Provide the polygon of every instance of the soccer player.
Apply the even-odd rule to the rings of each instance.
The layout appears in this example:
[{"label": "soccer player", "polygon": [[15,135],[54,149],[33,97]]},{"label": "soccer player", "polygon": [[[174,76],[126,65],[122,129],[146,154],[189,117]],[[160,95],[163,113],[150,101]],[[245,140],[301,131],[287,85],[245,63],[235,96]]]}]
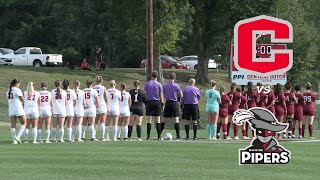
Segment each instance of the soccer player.
[{"label": "soccer player", "polygon": [[274,106],[275,104],[276,98],[273,91],[271,87],[271,84],[268,84],[266,85],[270,87],[270,92],[266,94],[266,106],[265,108],[269,110],[274,114],[275,114],[275,110]]},{"label": "soccer player", "polygon": [[[258,94],[258,99],[257,97],[258,102],[257,103],[257,107],[260,107],[265,108],[266,100],[266,93],[264,89],[261,89],[263,90],[259,93]],[[262,87],[262,83],[260,82],[258,83],[257,84],[258,87]]]},{"label": "soccer player", "polygon": [[[210,83],[210,84],[212,88],[207,90],[205,94],[206,100],[207,100],[206,107],[206,111],[208,115],[207,134],[207,139],[209,140],[214,139],[215,141],[216,137],[217,127],[217,122],[219,114],[219,103],[221,103],[221,99],[219,91],[216,90],[216,82],[212,80]],[[211,130],[212,128],[212,132],[211,134]]]},{"label": "soccer player", "polygon": [[[247,101],[248,109],[253,107],[257,107],[258,99],[258,94],[256,90],[254,89],[253,88],[253,84],[250,80],[247,84],[247,90],[243,92],[243,95],[246,96],[248,103]],[[248,131],[249,127],[249,123],[246,123],[246,131]],[[254,136],[253,130],[252,132],[252,136]],[[248,132],[245,133],[248,135]]]},{"label": "soccer player", "polygon": [[160,134],[161,134],[164,128],[168,118],[173,118],[175,123],[174,127],[176,132],[176,136],[177,140],[180,140],[181,139],[180,135],[179,118],[179,104],[178,97],[180,97],[182,96],[182,92],[179,85],[178,84],[174,82],[176,78],[176,74],[175,73],[171,73],[169,82],[165,84],[163,88],[164,94],[166,101],[163,116],[163,121],[161,124],[161,130]]},{"label": "soccer player", "polygon": [[38,136],[37,136],[40,142],[42,142],[42,128],[44,122],[45,124],[45,143],[52,143],[49,141],[50,135],[50,127],[52,112],[52,96],[50,92],[51,91],[47,91],[48,84],[44,82],[42,82],[41,85],[41,91],[39,91],[40,99],[40,103],[39,108],[40,106],[39,112],[38,131]]},{"label": "soccer player", "polygon": [[[25,112],[22,104],[24,100],[23,95],[20,89],[19,90],[20,85],[20,81],[17,79],[13,79],[10,84],[10,87],[6,94],[8,99],[9,112],[9,116],[11,123],[11,134],[13,142],[13,144],[21,144],[21,142],[20,138],[24,131],[27,123]],[[19,129],[17,136],[16,133],[16,123],[17,117],[20,121],[21,125]]]},{"label": "soccer player", "polygon": [[305,100],[303,94],[301,92],[301,87],[300,85],[296,85],[295,88],[295,95],[297,103],[293,105],[295,110],[293,122],[292,127],[292,138],[295,138],[295,129],[296,121],[298,121],[299,138],[303,138],[302,133],[303,116],[303,109],[306,104],[305,105]]},{"label": "soccer player", "polygon": [[74,109],[75,111],[75,116],[74,121],[76,121],[72,124],[76,125],[77,133],[77,141],[79,142],[83,142],[82,137],[82,125],[84,114],[84,102],[85,96],[84,98],[84,93],[81,89],[80,91],[80,81],[76,80],[74,83],[74,91],[76,95],[76,105]]},{"label": "soccer player", "polygon": [[67,128],[67,132],[68,142],[74,142],[74,140],[72,137],[72,132],[74,113],[74,107],[76,103],[76,99],[77,99],[75,92],[71,89],[70,88],[70,84],[68,80],[64,79],[63,84],[63,90],[66,91],[66,112]]},{"label": "soccer player", "polygon": [[109,128],[110,122],[112,119],[113,123],[113,139],[114,141],[118,141],[117,136],[118,128],[118,121],[120,113],[119,107],[121,98],[121,92],[115,88],[116,84],[117,83],[113,80],[111,80],[109,86],[110,84],[110,89],[107,90],[107,103],[108,108],[106,124],[105,131],[106,131],[105,133],[107,137],[107,141],[110,141],[109,136]]},{"label": "soccer player", "polygon": [[55,87],[57,88],[52,90],[52,94],[53,100],[52,99],[53,105],[53,120],[52,124],[53,124],[52,130],[53,140],[55,142],[57,142],[56,133],[56,127],[59,126],[59,140],[60,142],[64,142],[63,138],[64,136],[64,125],[66,114],[66,93],[65,91],[61,89],[62,84],[60,80],[56,80],[55,83]]},{"label": "soccer player", "polygon": [[98,141],[95,136],[95,129],[94,127],[96,115],[96,108],[99,108],[98,92],[92,88],[93,81],[91,80],[87,80],[86,82],[86,86],[87,86],[83,91],[85,99],[84,100],[84,118],[88,118],[90,127],[91,139],[91,141]]},{"label": "soccer player", "polygon": [[[286,122],[289,123],[288,132],[288,138],[291,138],[292,132],[292,120],[294,116],[295,111],[294,106],[297,102],[296,98],[294,93],[292,93],[292,87],[290,83],[288,81],[285,85],[285,89],[286,89],[284,93],[286,106],[287,108],[286,118]],[[285,136],[285,131],[284,134]]]},{"label": "soccer player", "polygon": [[101,141],[106,141],[105,134],[105,124],[107,112],[107,92],[106,88],[101,84],[103,84],[103,80],[102,76],[96,76],[96,85],[92,88],[94,89],[98,92],[99,106],[99,108],[97,108],[97,113],[95,123],[95,133],[96,131],[96,127],[100,120]]},{"label": "soccer player", "polygon": [[141,127],[143,115],[143,103],[146,104],[147,100],[146,95],[144,91],[140,89],[140,81],[135,79],[134,84],[135,89],[130,90],[129,92],[131,96],[132,106],[131,104],[130,110],[132,114],[130,118],[130,120],[128,128],[128,136],[129,140],[131,138],[132,130],[132,129],[135,123],[136,125],[136,129],[137,133],[138,141],[142,141],[141,136]]},{"label": "soccer player", "polygon": [[24,132],[25,143],[29,143],[28,139],[29,133],[30,124],[32,124],[32,130],[33,140],[33,144],[38,144],[37,139],[37,129],[39,114],[39,105],[40,101],[39,96],[39,92],[35,91],[34,88],[34,84],[33,82],[29,82],[27,87],[27,91],[24,92],[24,100],[25,98],[24,105],[24,109],[26,114],[27,122],[26,128]]},{"label": "soccer player", "polygon": [[[240,93],[236,91],[236,84],[234,83],[232,83],[230,89],[230,93],[229,91],[228,95],[230,99],[232,104],[228,106],[228,115],[229,115],[228,119],[227,132],[228,137],[229,135],[229,131],[233,115],[234,112],[239,109],[239,105],[241,100],[241,95]],[[239,140],[238,133],[238,125],[234,123],[233,122],[234,138],[235,140]]]},{"label": "soccer player", "polygon": [[[275,113],[276,117],[280,123],[284,122],[284,116],[287,112],[287,109],[285,101],[284,93],[282,92],[281,85],[280,83],[277,83],[275,87],[275,91],[274,93],[276,98],[275,105]],[[278,134],[278,138],[281,138],[280,135],[281,134]],[[286,136],[284,133],[283,138],[287,137]]]},{"label": "soccer player", "polygon": [[145,84],[144,89],[146,93],[147,99],[146,109],[147,123],[147,139],[145,140],[150,140],[150,136],[152,119],[154,116],[156,123],[156,127],[158,138],[158,140],[161,140],[161,135],[160,116],[163,109],[163,88],[161,84],[157,81],[158,73],[157,71],[153,71],[152,74],[152,80],[149,81]]},{"label": "soccer player", "polygon": [[[241,95],[240,104],[239,105],[239,109],[248,109],[247,100],[247,98],[245,96]],[[247,131],[248,133],[247,128],[249,128],[249,126],[246,126],[246,122],[244,122],[242,126],[242,135],[243,139],[251,139],[248,136]],[[237,93],[238,92],[241,94],[241,90],[238,86],[236,89]]]},{"label": "soccer player", "polygon": [[314,105],[315,99],[316,99],[314,94],[311,89],[312,89],[311,83],[309,81],[305,86],[306,91],[303,94],[306,105],[304,109],[304,117],[305,121],[303,121],[302,130],[302,136],[304,139],[304,134],[305,126],[306,122],[308,122],[308,126],[309,134],[311,139],[314,139],[313,134],[313,129],[314,111]]},{"label": "soccer player", "polygon": [[222,124],[222,128],[224,135],[224,139],[228,140],[232,139],[227,135],[228,121],[228,105],[232,105],[232,103],[229,97],[225,92],[225,88],[224,87],[220,87],[221,102],[219,105],[219,118],[217,130],[217,139],[220,140],[220,129]]},{"label": "soccer player", "polygon": [[120,117],[118,123],[119,128],[118,130],[117,139],[120,140],[121,128],[122,124],[123,125],[124,135],[124,140],[127,141],[128,139],[128,126],[130,118],[131,97],[127,91],[126,93],[126,85],[125,83],[121,83],[120,88],[121,86],[121,92],[120,109]]},{"label": "soccer player", "polygon": [[195,79],[193,78],[192,77],[189,81],[189,85],[185,87],[182,93],[183,95],[181,101],[183,111],[183,115],[185,120],[185,124],[186,140],[189,140],[189,128],[190,120],[192,120],[193,126],[194,135],[193,140],[197,140],[197,122],[200,118],[199,110],[198,107],[198,103],[200,99],[201,95],[200,94],[200,90],[196,87],[195,86]]}]

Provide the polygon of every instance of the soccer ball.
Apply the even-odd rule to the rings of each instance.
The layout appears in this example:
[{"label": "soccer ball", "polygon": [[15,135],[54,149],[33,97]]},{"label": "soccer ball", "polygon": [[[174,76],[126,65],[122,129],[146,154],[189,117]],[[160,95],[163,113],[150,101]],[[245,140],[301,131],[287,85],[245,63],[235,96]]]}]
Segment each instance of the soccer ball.
[{"label": "soccer ball", "polygon": [[166,133],[164,136],[164,140],[172,140],[172,134],[170,133]]}]

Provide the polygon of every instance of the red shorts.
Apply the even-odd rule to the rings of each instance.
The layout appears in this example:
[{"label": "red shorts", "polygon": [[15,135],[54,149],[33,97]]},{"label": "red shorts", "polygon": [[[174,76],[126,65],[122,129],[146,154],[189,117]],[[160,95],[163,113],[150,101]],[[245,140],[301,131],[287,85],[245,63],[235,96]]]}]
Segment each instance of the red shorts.
[{"label": "red shorts", "polygon": [[226,109],[219,109],[219,117],[225,118],[228,117],[228,110]]},{"label": "red shorts", "polygon": [[275,106],[275,115],[278,116],[284,116],[285,114],[285,112],[282,106]]},{"label": "red shorts", "polygon": [[275,110],[274,106],[271,107],[267,109],[269,110],[274,114],[275,114]]},{"label": "red shorts", "polygon": [[310,107],[306,106],[304,109],[303,115],[306,116],[314,116],[315,112],[314,114],[314,107]]},{"label": "red shorts", "polygon": [[295,106],[287,106],[287,115],[294,115],[295,112],[294,107]]},{"label": "red shorts", "polygon": [[228,113],[229,115],[233,115],[234,112],[239,109],[239,105],[231,105],[233,106],[228,106]]},{"label": "red shorts", "polygon": [[294,118],[296,120],[302,121],[303,119],[303,108],[301,107],[302,108],[297,108],[295,109]]}]

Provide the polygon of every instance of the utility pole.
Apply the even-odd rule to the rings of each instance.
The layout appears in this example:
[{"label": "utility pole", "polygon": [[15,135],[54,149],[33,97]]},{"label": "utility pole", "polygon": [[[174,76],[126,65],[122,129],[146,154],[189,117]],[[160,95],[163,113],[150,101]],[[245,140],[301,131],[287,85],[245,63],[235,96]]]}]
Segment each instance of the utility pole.
[{"label": "utility pole", "polygon": [[147,80],[149,80],[151,79],[151,75],[153,70],[153,0],[147,0],[146,5],[147,26],[147,64],[148,62],[147,71]]}]

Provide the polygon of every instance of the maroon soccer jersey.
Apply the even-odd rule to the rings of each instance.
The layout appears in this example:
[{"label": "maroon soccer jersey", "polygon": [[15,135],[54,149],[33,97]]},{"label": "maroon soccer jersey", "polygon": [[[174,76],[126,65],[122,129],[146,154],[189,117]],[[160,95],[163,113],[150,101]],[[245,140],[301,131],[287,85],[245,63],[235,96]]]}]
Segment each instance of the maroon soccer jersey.
[{"label": "maroon soccer jersey", "polygon": [[[266,107],[270,106],[273,101],[275,100],[275,96],[273,92],[271,90],[270,92],[266,94],[266,98],[267,104],[266,102]],[[274,115],[275,113],[274,105],[273,105],[269,108],[268,108]]]},{"label": "maroon soccer jersey", "polygon": [[294,115],[294,119],[297,120],[302,121],[303,119],[303,109],[305,105],[304,96],[302,94],[298,93],[296,93],[295,96],[298,102],[297,104],[294,104],[295,111]]},{"label": "maroon soccer jersey", "polygon": [[312,91],[308,91],[303,94],[304,98],[306,104],[304,110],[304,115],[307,116],[314,116],[314,104],[313,104],[316,98],[315,97],[314,93]]},{"label": "maroon soccer jersey", "polygon": [[285,99],[287,110],[287,115],[293,115],[294,113],[294,111],[295,97],[293,93],[284,92],[286,93],[284,93]]},{"label": "maroon soccer jersey", "polygon": [[266,102],[265,104],[266,100],[266,93],[263,89],[258,95],[259,102],[257,104],[258,107],[265,107],[265,106]]},{"label": "maroon soccer jersey", "polygon": [[245,109],[245,105],[247,102],[247,98],[245,96],[241,96],[241,101],[239,107],[241,109]]},{"label": "maroon soccer jersey", "polygon": [[245,91],[243,95],[246,96],[247,100],[248,100],[247,105],[248,103],[248,108],[255,107],[257,106],[256,102],[257,103],[258,94],[256,90],[252,90],[251,93],[249,91]]},{"label": "maroon soccer jersey", "polygon": [[219,104],[219,116],[224,118],[228,116],[228,104],[230,101],[230,99],[228,95],[227,94],[223,94],[221,97],[221,104]]},{"label": "maroon soccer jersey", "polygon": [[275,112],[276,116],[282,116],[286,113],[285,112],[283,105],[283,102],[285,102],[285,97],[283,93],[281,91],[279,94],[274,97],[276,97],[275,106]]},{"label": "maroon soccer jersey", "polygon": [[238,109],[239,109],[239,105],[241,97],[241,94],[238,92],[229,92],[228,95],[232,103],[233,104],[228,106],[228,111],[229,115],[233,115],[234,112]]}]

